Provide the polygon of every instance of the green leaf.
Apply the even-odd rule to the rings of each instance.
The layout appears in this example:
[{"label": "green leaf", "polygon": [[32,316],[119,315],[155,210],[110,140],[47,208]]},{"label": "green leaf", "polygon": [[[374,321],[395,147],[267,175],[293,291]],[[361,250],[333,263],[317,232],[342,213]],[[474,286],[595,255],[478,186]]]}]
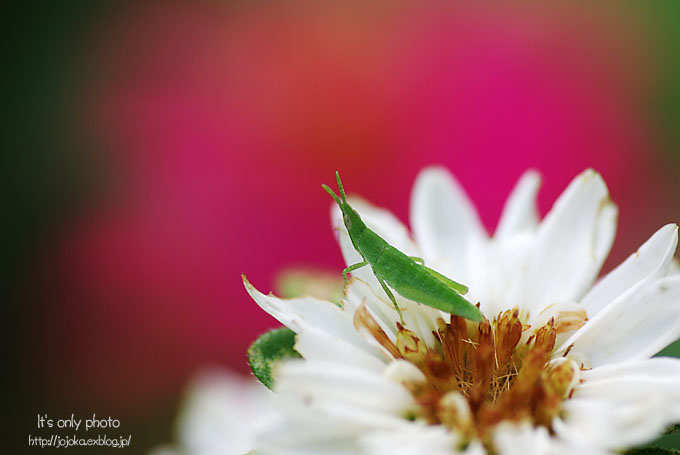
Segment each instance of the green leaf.
[{"label": "green leaf", "polygon": [[676,455],[680,454],[680,451],[673,449],[668,449],[656,447],[652,447],[650,448],[642,448],[632,449],[625,452],[624,455]]},{"label": "green leaf", "polygon": [[275,379],[277,366],[280,362],[289,359],[302,357],[294,350],[295,338],[295,334],[292,330],[285,328],[278,328],[270,331],[262,335],[252,344],[248,350],[248,358],[251,369],[260,382],[268,388],[272,389]]},{"label": "green leaf", "polygon": [[[649,454],[653,455],[658,454],[676,454],[680,455],[680,451],[674,448],[680,447],[680,424],[675,423],[670,425],[666,429],[666,431],[655,440],[649,443],[626,452],[625,455],[633,454],[634,455],[645,455]],[[665,449],[665,452],[661,451],[639,452],[644,449],[645,450],[650,450]]]}]

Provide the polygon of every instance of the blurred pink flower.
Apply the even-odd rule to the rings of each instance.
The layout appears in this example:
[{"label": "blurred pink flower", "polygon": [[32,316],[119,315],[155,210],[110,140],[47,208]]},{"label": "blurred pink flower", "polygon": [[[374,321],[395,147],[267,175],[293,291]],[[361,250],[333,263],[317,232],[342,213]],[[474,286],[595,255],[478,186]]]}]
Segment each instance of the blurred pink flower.
[{"label": "blurred pink flower", "polygon": [[[60,304],[49,317],[64,318],[65,330],[45,334],[60,345],[75,346],[71,363],[59,372],[67,389],[75,386],[84,400],[143,406],[176,390],[186,372],[208,359],[245,369],[245,346],[270,323],[249,301],[239,282],[243,271],[261,288],[270,288],[275,272],[288,265],[308,263],[340,269],[341,260],[327,231],[329,202],[319,187],[338,168],[350,187],[405,217],[408,190],[417,172],[424,164],[441,163],[455,172],[476,202],[487,225],[493,226],[507,191],[525,168],[533,166],[549,177],[540,202],[544,211],[572,176],[587,166],[601,170],[621,206],[639,206],[640,185],[630,185],[645,173],[646,129],[635,106],[641,83],[630,30],[605,13],[586,20],[576,6],[498,5],[493,6],[408,2],[398,5],[379,1],[368,3],[317,4],[312,2],[220,6],[196,3],[175,3],[134,8],[121,12],[94,41],[92,67],[99,69],[86,96],[86,115],[94,120],[96,142],[106,150],[111,172],[110,198],[71,224],[55,256],[55,294]],[[649,225],[631,230],[622,219],[623,231],[635,233],[621,251],[639,242]]]}]

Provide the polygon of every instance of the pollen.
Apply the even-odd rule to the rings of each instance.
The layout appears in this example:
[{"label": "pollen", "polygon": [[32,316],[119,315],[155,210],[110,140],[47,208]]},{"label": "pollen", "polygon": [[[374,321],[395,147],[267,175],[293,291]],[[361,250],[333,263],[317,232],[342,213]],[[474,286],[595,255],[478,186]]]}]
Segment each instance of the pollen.
[{"label": "pollen", "polygon": [[543,426],[552,432],[551,423],[559,413],[563,402],[568,399],[578,378],[578,369],[572,361],[563,357],[551,359],[557,336],[566,324],[575,325],[575,321],[560,321],[552,317],[541,327],[533,328],[521,321],[518,309],[506,310],[490,321],[486,319],[478,323],[452,315],[449,320],[439,319],[434,335],[435,343],[428,345],[413,332],[399,324],[395,343],[380,329],[367,310],[362,307],[355,314],[355,327],[367,329],[382,348],[394,358],[408,361],[417,367],[425,378],[412,381],[405,380],[404,384],[410,391],[419,407],[419,417],[431,424],[445,425],[468,437],[489,441],[490,429],[504,421],[530,421],[536,426]]}]

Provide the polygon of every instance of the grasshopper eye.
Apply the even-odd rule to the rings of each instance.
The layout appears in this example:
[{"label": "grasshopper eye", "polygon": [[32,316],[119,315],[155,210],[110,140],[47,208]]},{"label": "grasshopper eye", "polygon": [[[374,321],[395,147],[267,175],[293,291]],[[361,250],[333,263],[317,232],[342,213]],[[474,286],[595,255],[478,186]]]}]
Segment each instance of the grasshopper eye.
[{"label": "grasshopper eye", "polygon": [[352,224],[351,221],[350,217],[346,214],[343,214],[343,220],[345,225],[347,229],[351,229]]}]

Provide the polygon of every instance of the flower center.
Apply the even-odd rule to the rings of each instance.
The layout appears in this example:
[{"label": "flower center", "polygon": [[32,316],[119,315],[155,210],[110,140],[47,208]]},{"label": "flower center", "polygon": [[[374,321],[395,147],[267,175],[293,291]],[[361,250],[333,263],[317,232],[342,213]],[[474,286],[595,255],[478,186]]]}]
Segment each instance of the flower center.
[{"label": "flower center", "polygon": [[396,359],[405,360],[416,366],[423,375],[411,376],[401,381],[411,392],[420,407],[416,417],[424,418],[428,423],[445,425],[470,438],[477,437],[484,440],[490,428],[504,420],[515,421],[529,419],[535,426],[543,426],[551,430],[551,422],[558,413],[562,402],[568,398],[578,376],[575,364],[565,358],[549,359],[562,324],[552,318],[543,326],[530,333],[528,325],[522,323],[517,308],[500,313],[491,323],[487,320],[477,323],[452,315],[449,322],[439,319],[437,331],[433,331],[435,346],[429,346],[413,332],[399,325],[395,345],[362,305],[355,314],[355,326],[366,328],[383,347]]}]

